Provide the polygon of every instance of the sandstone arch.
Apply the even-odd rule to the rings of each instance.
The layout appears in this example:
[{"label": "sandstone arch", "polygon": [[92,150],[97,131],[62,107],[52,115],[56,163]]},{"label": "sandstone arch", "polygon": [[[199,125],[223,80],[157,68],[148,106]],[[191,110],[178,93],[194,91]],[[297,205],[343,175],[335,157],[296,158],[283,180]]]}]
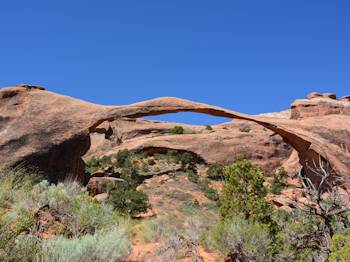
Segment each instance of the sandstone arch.
[{"label": "sandstone arch", "polygon": [[[350,129],[350,117],[345,115],[328,115],[299,120],[280,119],[242,114],[230,110],[177,98],[160,98],[124,106],[101,106],[35,88],[12,87],[0,89],[0,157],[2,166],[8,167],[26,161],[30,164],[35,164],[53,181],[59,180],[70,174],[76,177],[80,177],[83,167],[80,159],[86,152],[90,145],[89,133],[102,131],[97,127],[106,121],[112,121],[121,117],[135,118],[139,117],[180,112],[195,112],[255,122],[281,135],[285,141],[297,150],[301,164],[303,165],[305,174],[312,177],[309,166],[317,162],[319,158],[327,161],[338,175],[350,175],[350,159],[349,152],[342,147],[348,148],[347,133]],[[321,127],[333,135],[338,134],[335,141],[319,133]],[[345,129],[345,133],[339,132]]]}]

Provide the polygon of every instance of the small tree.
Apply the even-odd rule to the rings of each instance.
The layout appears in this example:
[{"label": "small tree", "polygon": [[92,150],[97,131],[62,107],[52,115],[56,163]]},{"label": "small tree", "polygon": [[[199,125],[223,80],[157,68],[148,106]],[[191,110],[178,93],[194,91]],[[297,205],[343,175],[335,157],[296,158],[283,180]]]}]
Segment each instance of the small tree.
[{"label": "small tree", "polygon": [[148,201],[148,197],[145,193],[129,188],[123,184],[117,184],[109,188],[108,197],[108,202],[115,208],[122,213],[127,214],[134,216],[138,214],[146,211],[149,207]]},{"label": "small tree", "polygon": [[264,223],[270,223],[271,221],[272,207],[265,197],[267,193],[263,184],[265,180],[261,173],[260,169],[249,161],[238,155],[234,164],[226,167],[224,171],[225,181],[219,202],[220,208],[220,213],[223,218],[229,218],[240,214],[247,219],[252,219]]}]

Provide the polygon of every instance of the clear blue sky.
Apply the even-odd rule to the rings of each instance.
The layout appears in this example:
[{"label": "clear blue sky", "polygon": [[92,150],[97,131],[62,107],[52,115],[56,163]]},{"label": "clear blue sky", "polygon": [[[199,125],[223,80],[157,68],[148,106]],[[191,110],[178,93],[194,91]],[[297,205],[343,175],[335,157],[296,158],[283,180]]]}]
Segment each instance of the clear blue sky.
[{"label": "clear blue sky", "polygon": [[[340,96],[350,94],[350,0],[229,0],[225,1],[215,0],[123,0],[55,0],[2,0],[0,4],[0,87],[20,83],[31,83],[45,86],[49,90],[101,104],[126,104],[161,96],[175,96],[216,105],[251,114],[280,110],[288,107],[294,99],[305,97],[310,91],[335,92]],[[164,115],[160,119],[204,124],[217,122],[221,119],[192,114]]]}]

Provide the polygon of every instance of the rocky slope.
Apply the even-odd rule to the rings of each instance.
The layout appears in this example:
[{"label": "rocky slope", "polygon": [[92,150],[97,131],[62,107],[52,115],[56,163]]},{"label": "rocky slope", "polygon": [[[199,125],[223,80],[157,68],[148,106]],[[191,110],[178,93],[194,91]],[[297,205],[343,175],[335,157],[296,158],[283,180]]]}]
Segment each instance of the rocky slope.
[{"label": "rocky slope", "polygon": [[[312,169],[320,160],[329,164],[330,169],[339,175],[348,175],[350,171],[350,159],[348,138],[350,137],[350,117],[347,110],[350,103],[347,98],[334,102],[334,97],[322,98],[322,102],[314,104],[313,99],[309,99],[304,103],[312,105],[314,112],[322,111],[325,103],[331,107],[338,107],[338,111],[327,111],[329,114],[309,114],[303,110],[299,110],[299,116],[295,117],[298,105],[292,106],[292,119],[287,119],[263,116],[251,116],[212,106],[176,98],[160,98],[125,106],[101,106],[53,93],[32,85],[21,85],[21,86],[0,89],[0,158],[2,167],[11,167],[24,162],[34,165],[52,181],[58,181],[66,178],[67,174],[81,180],[85,179],[83,173],[84,164],[82,158],[90,148],[90,133],[104,133],[107,138],[111,136],[111,127],[99,125],[107,121],[112,122],[123,117],[136,118],[146,116],[180,112],[196,112],[242,120],[257,124],[279,135],[298,152],[299,161],[303,168],[303,172],[317,182],[317,178],[314,177]],[[208,157],[216,154],[212,152],[206,157],[209,161],[216,159]],[[211,136],[216,136],[208,134],[201,135],[205,139]],[[180,138],[172,137],[167,143],[172,144],[171,140]],[[197,148],[193,148],[200,154],[205,155]],[[184,142],[188,142],[189,138],[184,136]],[[259,140],[254,137],[253,142]],[[301,106],[307,108],[312,106]],[[265,147],[266,151],[271,150]]]}]

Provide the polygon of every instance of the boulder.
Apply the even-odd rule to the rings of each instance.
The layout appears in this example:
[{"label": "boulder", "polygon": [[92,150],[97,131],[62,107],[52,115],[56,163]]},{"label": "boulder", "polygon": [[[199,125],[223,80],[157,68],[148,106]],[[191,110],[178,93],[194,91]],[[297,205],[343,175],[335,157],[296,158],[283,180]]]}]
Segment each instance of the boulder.
[{"label": "boulder", "polygon": [[350,102],[350,95],[346,96],[344,96],[339,99],[341,101],[346,102]]},{"label": "boulder", "polygon": [[298,99],[294,101],[291,107],[291,119],[301,119],[305,118],[321,116],[330,115],[350,115],[350,104],[348,100],[343,98],[337,101],[335,94],[327,93],[319,96],[318,94],[308,95],[309,99]]},{"label": "boulder", "polygon": [[106,193],[101,193],[96,195],[95,194],[94,199],[96,199],[98,202],[103,203],[107,202],[108,198],[108,194]]},{"label": "boulder", "polygon": [[332,93],[325,93],[321,95],[323,96],[323,97],[331,99],[336,99],[336,97],[337,99],[336,94]]},{"label": "boulder", "polygon": [[107,193],[107,186],[110,184],[115,184],[124,182],[124,180],[119,178],[109,177],[91,177],[89,181],[86,187],[87,187],[87,191],[88,191],[90,195],[95,196],[102,193]]},{"label": "boulder", "polygon": [[315,92],[311,92],[313,93],[308,94],[307,98],[310,99],[318,98],[322,97],[322,94]]}]

